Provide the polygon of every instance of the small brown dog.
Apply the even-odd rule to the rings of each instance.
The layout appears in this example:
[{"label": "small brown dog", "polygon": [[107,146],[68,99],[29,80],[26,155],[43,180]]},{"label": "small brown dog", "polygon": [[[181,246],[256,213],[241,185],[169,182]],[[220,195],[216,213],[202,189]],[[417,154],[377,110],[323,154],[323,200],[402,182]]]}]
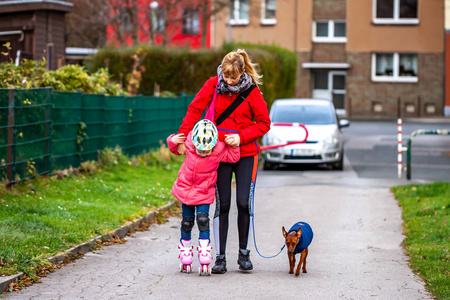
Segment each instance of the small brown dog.
[{"label": "small brown dog", "polygon": [[285,243],[287,248],[287,252],[290,266],[289,271],[290,274],[293,274],[296,260],[295,257],[296,254],[300,253],[300,260],[296,269],[295,276],[299,276],[301,267],[303,264],[303,273],[307,273],[306,266],[306,258],[308,254],[308,247],[312,241],[313,237],[313,233],[311,228],[308,223],[302,222],[298,222],[291,227],[287,233],[283,225],[282,229],[283,235],[285,238]]}]

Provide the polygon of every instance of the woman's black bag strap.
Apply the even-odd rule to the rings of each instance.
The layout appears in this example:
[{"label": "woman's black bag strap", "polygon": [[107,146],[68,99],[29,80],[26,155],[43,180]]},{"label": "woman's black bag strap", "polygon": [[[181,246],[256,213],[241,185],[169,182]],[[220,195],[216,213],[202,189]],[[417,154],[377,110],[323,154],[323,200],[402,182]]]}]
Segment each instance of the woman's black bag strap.
[{"label": "woman's black bag strap", "polygon": [[256,85],[253,84],[246,90],[237,96],[237,97],[234,102],[229,105],[225,110],[218,118],[215,125],[219,126],[224,120],[230,116],[233,111],[243,102],[256,86]]}]

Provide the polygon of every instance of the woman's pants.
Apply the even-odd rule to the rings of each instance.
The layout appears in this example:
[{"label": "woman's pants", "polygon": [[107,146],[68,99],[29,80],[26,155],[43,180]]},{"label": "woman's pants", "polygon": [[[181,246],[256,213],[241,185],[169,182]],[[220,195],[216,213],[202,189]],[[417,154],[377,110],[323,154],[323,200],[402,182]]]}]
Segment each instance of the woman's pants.
[{"label": "woman's pants", "polygon": [[247,249],[250,225],[250,206],[252,201],[254,185],[256,180],[256,173],[258,165],[258,155],[247,157],[241,157],[237,163],[220,163],[218,170],[218,174],[216,188],[216,208],[213,221],[216,252],[217,255],[225,255],[228,229],[229,225],[229,214],[231,202],[231,191],[232,173],[235,173],[236,185],[236,200],[238,212],[238,218],[237,223],[238,227],[239,245],[239,249]]}]

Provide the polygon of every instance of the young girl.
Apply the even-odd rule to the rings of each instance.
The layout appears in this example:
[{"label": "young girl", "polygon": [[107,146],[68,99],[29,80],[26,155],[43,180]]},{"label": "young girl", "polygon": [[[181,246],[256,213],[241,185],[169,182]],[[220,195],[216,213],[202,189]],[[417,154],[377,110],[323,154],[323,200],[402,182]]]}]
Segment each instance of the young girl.
[{"label": "young girl", "polygon": [[180,155],[177,150],[178,144],[185,143],[187,149],[186,153],[186,157],[178,173],[178,177],[173,186],[172,193],[182,204],[181,238],[179,247],[180,251],[179,258],[181,262],[180,267],[180,271],[184,270],[188,273],[192,271],[192,259],[191,231],[194,225],[194,217],[196,215],[199,232],[199,245],[197,249],[200,264],[199,273],[210,274],[209,264],[212,257],[211,253],[209,221],[209,206],[214,202],[215,192],[215,186],[217,179],[217,171],[220,162],[227,162],[234,163],[238,161],[240,156],[240,152],[239,147],[232,147],[218,140],[218,132],[216,127],[213,122],[205,119],[197,123],[186,138],[183,133],[177,134],[173,134],[167,138],[167,143],[171,152],[177,155]]}]

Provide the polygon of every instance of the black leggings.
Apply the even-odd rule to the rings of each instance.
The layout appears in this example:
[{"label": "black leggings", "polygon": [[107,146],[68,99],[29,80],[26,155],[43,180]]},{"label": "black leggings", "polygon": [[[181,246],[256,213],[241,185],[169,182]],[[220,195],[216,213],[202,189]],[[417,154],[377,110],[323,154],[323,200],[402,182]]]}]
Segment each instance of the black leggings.
[{"label": "black leggings", "polygon": [[250,207],[253,195],[253,189],[256,178],[256,172],[258,165],[258,156],[251,156],[249,157],[241,157],[237,163],[221,163],[218,169],[218,173],[216,189],[216,207],[213,224],[214,226],[214,234],[216,250],[217,255],[225,255],[228,229],[229,225],[229,214],[231,203],[231,189],[232,173],[235,173],[236,185],[236,200],[238,212],[238,220],[237,220],[239,240],[239,249],[247,249],[249,235],[250,217]]}]

